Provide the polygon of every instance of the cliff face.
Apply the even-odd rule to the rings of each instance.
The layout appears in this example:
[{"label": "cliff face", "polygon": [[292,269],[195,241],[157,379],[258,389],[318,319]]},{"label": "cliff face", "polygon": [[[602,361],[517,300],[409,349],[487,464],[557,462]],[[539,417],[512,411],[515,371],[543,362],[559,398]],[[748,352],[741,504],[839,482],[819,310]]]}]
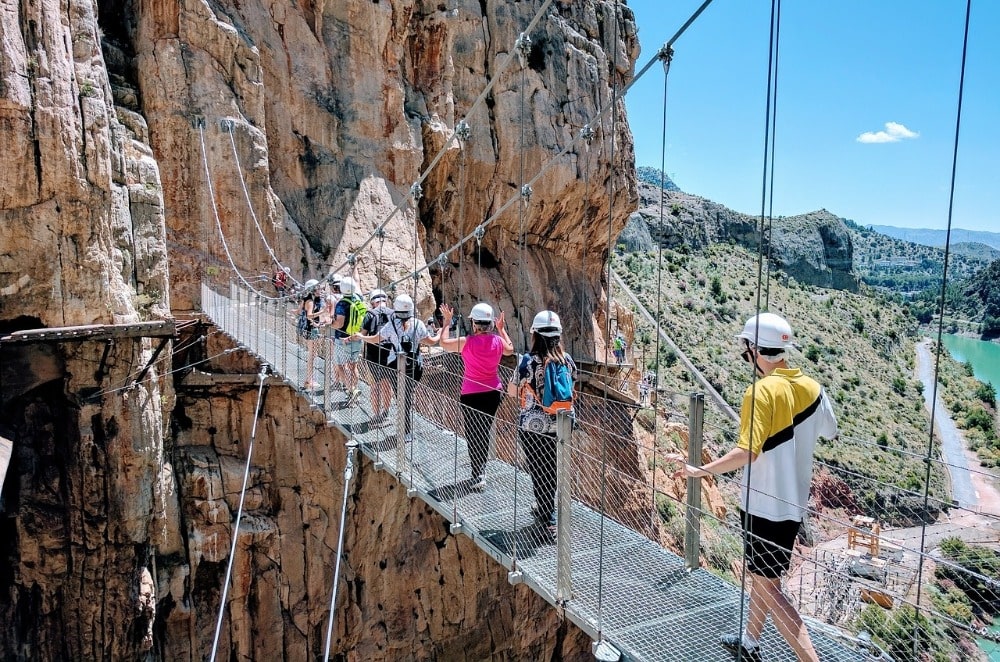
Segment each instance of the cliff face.
[{"label": "cliff face", "polygon": [[[0,331],[86,324],[124,324],[197,311],[200,282],[209,275],[266,274],[278,260],[300,279],[324,274],[356,252],[363,287],[394,280],[433,260],[518,194],[522,183],[569,144],[628,77],[638,48],[630,10],[609,1],[556,2],[476,112],[468,112],[542,2],[337,1],[216,3],[181,0],[23,0],[0,8]],[[14,456],[3,488],[0,589],[0,657],[17,659],[200,658],[208,653],[253,418],[255,393],[245,382],[259,367],[237,353],[198,365],[199,370],[238,377],[192,381],[189,368],[170,375],[167,349],[139,385],[132,382],[154,354],[152,339],[118,339],[105,342],[6,344],[0,350],[0,435],[14,440]],[[362,468],[351,496],[344,571],[348,587],[338,604],[335,650],[348,659],[579,659],[589,655],[587,639],[523,586],[510,587],[503,571],[385,476]],[[631,138],[620,103],[595,126],[593,141],[569,149],[475,243],[450,254],[417,282],[418,297],[428,313],[433,293],[466,309],[478,297],[507,309],[515,337],[541,306],[561,311],[581,353],[603,356],[601,262],[636,198]],[[247,520],[237,535],[237,560],[221,647],[254,659],[307,659],[322,651],[342,486],[343,441],[285,387],[269,384],[255,452]],[[383,240],[359,247],[400,202],[466,113],[473,132],[464,147],[451,146],[423,184],[423,196],[393,215]],[[180,368],[228,349],[212,330],[198,330],[174,343],[173,367]]]},{"label": "cliff face", "polygon": [[[759,218],[734,211],[722,205],[700,197],[677,191],[666,191],[662,203],[664,221],[660,222],[661,204],[658,187],[644,182],[640,184],[640,205],[621,238],[631,250],[650,250],[658,243],[671,248],[684,244],[696,248],[712,243],[733,241],[755,251],[759,246]],[[843,220],[824,209],[808,214],[773,219],[769,254],[778,268],[801,282],[823,287],[856,291],[859,285],[857,276],[853,273],[853,250],[851,236]]]}]

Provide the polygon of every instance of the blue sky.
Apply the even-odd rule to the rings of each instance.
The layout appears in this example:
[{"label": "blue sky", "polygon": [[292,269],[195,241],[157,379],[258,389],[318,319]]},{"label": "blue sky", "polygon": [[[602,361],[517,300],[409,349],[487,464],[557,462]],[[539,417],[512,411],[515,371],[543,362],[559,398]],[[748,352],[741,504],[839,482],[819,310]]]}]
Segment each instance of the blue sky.
[{"label": "blue sky", "polygon": [[[790,0],[782,4],[778,71],[774,214],[791,215],[823,208],[860,223],[945,229],[947,222],[948,194],[957,104],[965,4],[957,0],[835,1]],[[765,0],[716,0],[677,42],[668,82],[666,171],[682,189],[748,213],[760,214],[761,200],[770,3]],[[973,0],[952,228],[1000,231],[1000,1]],[[630,91],[626,98],[638,165],[660,166],[663,104],[663,69],[658,62]],[[647,62],[697,8],[701,0],[627,0],[636,15],[642,49],[636,70]]]}]

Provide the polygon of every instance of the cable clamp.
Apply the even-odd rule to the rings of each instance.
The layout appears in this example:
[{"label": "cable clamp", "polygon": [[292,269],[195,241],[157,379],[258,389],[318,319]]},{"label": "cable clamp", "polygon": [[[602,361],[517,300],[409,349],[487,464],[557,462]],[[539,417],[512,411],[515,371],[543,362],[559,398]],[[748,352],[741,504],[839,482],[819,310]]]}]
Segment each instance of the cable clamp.
[{"label": "cable clamp", "polygon": [[346,260],[348,264],[352,266],[356,264],[357,260],[357,255],[354,253],[350,253],[349,255],[348,253]]},{"label": "cable clamp", "polygon": [[658,52],[657,57],[662,63],[663,61],[665,67],[668,67],[672,60],[674,54],[674,50],[669,44],[665,44]]},{"label": "cable clamp", "polygon": [[419,182],[413,184],[410,188],[410,195],[413,197],[414,201],[418,201],[422,198],[423,194],[423,189]]},{"label": "cable clamp", "polygon": [[443,269],[447,264],[447,253],[443,252],[435,259],[434,263]]},{"label": "cable clamp", "polygon": [[477,242],[477,244],[481,244],[481,242],[485,235],[485,227],[481,224],[473,231],[473,235]]},{"label": "cable clamp", "polygon": [[581,129],[580,134],[581,139],[585,141],[589,145],[593,140],[595,136],[595,132],[588,123]]},{"label": "cable clamp", "polygon": [[382,241],[386,238],[386,234],[384,229],[385,228],[380,226],[376,231],[375,233],[375,237]]},{"label": "cable clamp", "polygon": [[521,197],[529,201],[533,193],[533,188],[529,185],[526,184],[521,187]]},{"label": "cable clamp", "polygon": [[462,119],[455,125],[455,134],[461,142],[465,143],[469,141],[471,137],[471,128],[466,120]]}]

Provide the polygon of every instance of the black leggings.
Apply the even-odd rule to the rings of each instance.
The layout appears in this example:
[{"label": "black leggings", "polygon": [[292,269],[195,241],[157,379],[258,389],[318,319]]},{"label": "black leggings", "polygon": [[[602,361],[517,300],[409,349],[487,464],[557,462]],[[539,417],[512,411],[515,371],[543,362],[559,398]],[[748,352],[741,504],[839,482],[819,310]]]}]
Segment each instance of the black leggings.
[{"label": "black leggings", "polygon": [[556,466],[557,440],[556,436],[536,433],[518,428],[518,439],[526,455],[528,470],[532,477],[534,496],[539,509],[543,513],[552,513],[555,509],[555,497],[557,481]]},{"label": "black leggings", "polygon": [[502,399],[502,392],[495,390],[461,395],[460,401],[464,418],[464,427],[471,464],[471,475],[474,480],[483,475],[489,452],[491,431],[496,412]]}]

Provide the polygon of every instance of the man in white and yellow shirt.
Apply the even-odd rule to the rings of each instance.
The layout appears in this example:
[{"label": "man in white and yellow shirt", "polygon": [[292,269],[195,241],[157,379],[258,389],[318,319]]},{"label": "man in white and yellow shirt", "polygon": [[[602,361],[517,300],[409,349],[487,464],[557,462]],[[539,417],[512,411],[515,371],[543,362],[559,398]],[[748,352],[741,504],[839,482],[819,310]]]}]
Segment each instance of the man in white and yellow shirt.
[{"label": "man in white and yellow shirt", "polygon": [[752,575],[749,612],[744,634],[723,636],[721,644],[742,659],[754,662],[761,660],[760,639],[768,615],[800,660],[819,660],[800,616],[781,591],[780,578],[790,565],[791,552],[808,503],[815,443],[819,437],[833,439],[837,434],[837,423],[829,400],[819,383],[787,365],[787,351],[792,345],[792,329],[786,320],[772,313],[761,313],[747,321],[737,339],[744,359],[754,365],[757,378],[745,393],[741,410],[740,436],[736,447],[720,458],[701,467],[686,465],[680,474],[691,477],[704,477],[744,468],[741,483],[741,515],[748,572]]}]

